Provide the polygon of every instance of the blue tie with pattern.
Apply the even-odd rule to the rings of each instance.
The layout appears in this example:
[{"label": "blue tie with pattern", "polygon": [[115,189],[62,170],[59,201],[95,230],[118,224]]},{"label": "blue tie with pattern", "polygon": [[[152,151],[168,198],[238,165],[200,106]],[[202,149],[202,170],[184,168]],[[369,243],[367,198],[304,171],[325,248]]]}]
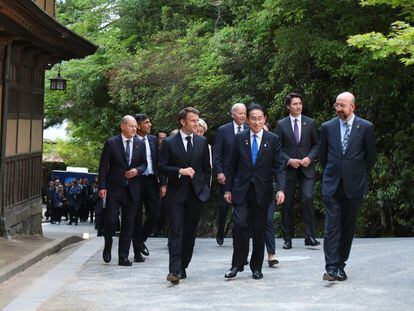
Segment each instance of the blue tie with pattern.
[{"label": "blue tie with pattern", "polygon": [[130,140],[126,140],[126,147],[125,152],[127,160],[128,165],[130,165],[131,160],[130,143],[131,141]]},{"label": "blue tie with pattern", "polygon": [[346,130],[343,137],[342,146],[342,151],[344,155],[345,153],[348,145],[350,133],[350,125],[347,121],[345,124],[346,128]]},{"label": "blue tie with pattern", "polygon": [[257,135],[255,135],[257,134],[253,135],[253,139],[252,148],[251,153],[252,151],[252,160],[254,166],[257,158],[258,152],[258,147],[257,138],[256,140]]}]

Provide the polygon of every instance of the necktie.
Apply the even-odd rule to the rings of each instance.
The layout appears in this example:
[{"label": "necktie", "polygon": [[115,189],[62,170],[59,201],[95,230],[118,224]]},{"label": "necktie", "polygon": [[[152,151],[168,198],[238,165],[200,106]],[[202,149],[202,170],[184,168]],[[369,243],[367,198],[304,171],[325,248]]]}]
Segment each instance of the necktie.
[{"label": "necktie", "polygon": [[237,133],[241,132],[241,126],[238,126],[237,129]]},{"label": "necktie", "polygon": [[350,133],[350,125],[347,121],[345,124],[346,128],[346,130],[343,137],[342,146],[342,150],[343,154],[345,154],[347,147],[349,139]]},{"label": "necktie", "polygon": [[[143,174],[144,176],[145,174],[145,176],[149,174],[148,170],[148,166],[147,164],[147,168]],[[146,137],[143,137],[142,141],[145,145],[145,149],[146,147]],[[148,158],[148,155],[147,156]]]},{"label": "necktie", "polygon": [[130,144],[131,141],[130,140],[126,140],[126,147],[125,152],[127,160],[128,165],[130,165],[131,159]]},{"label": "necktie", "polygon": [[252,152],[252,160],[254,166],[257,158],[258,152],[258,144],[256,138],[258,136],[254,135],[253,135]]},{"label": "necktie", "polygon": [[187,141],[187,153],[190,157],[191,156],[193,151],[193,147],[191,139],[191,136],[188,136],[186,137]]},{"label": "necktie", "polygon": [[300,140],[299,133],[299,128],[297,123],[298,121],[298,119],[294,119],[294,134],[296,143],[299,144]]}]

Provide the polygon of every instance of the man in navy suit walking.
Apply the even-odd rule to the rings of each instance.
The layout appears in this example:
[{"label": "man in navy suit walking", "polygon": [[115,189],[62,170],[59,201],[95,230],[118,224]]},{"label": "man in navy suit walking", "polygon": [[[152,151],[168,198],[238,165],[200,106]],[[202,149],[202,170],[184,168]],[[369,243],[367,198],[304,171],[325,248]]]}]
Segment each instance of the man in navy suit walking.
[{"label": "man in navy suit walking", "polygon": [[104,146],[100,160],[99,171],[99,195],[106,203],[104,214],[104,230],[105,246],[103,252],[103,259],[107,264],[111,259],[112,238],[115,234],[119,213],[119,208],[121,208],[121,230],[119,239],[118,258],[118,264],[124,266],[131,266],[132,262],[128,259],[137,207],[140,195],[140,176],[145,172],[147,165],[145,146],[136,136],[137,123],[134,117],[127,115],[122,118],[120,126],[123,133],[112,137],[107,140]]},{"label": "man in navy suit walking", "polygon": [[283,249],[292,249],[292,239],[294,236],[294,202],[297,186],[299,184],[301,192],[302,214],[305,226],[305,246],[316,246],[321,244],[315,238],[315,222],[313,200],[313,196],[315,185],[315,161],[318,155],[319,142],[317,130],[314,120],[302,114],[302,97],[296,93],[291,93],[285,97],[285,103],[290,115],[277,122],[275,133],[280,137],[282,149],[282,157],[286,166],[286,195],[285,202],[282,207],[281,220],[281,228],[283,235],[284,242]]},{"label": "man in navy suit walking", "polygon": [[[266,120],[266,113],[263,107],[257,104],[251,104],[247,110],[247,118],[250,129],[237,134],[234,139],[224,198],[229,203],[233,203],[233,245],[234,249],[231,269],[225,274],[225,278],[234,278],[238,272],[243,271],[248,258],[250,232],[253,231],[253,249],[250,261],[250,268],[254,279],[260,279],[264,276],[261,271],[264,257],[264,244],[266,223],[269,205],[274,199],[278,205],[284,202],[285,175],[284,164],[281,157],[281,146],[279,138],[276,134],[263,130]],[[273,182],[276,176],[278,190],[275,197]]]},{"label": "man in navy suit walking", "polygon": [[168,241],[169,255],[169,273],[166,280],[174,284],[178,284],[180,280],[187,277],[186,270],[191,260],[194,247],[197,227],[200,219],[202,203],[208,200],[210,196],[210,188],[211,168],[208,144],[206,138],[193,134],[198,130],[199,111],[191,106],[181,110],[178,115],[180,129],[177,134],[166,138],[161,147],[159,159],[159,174],[168,178],[166,193],[164,200],[166,207],[170,230]]},{"label": "man in navy suit walking", "polygon": [[320,161],[323,168],[322,192],[325,210],[325,233],[324,242],[325,264],[326,273],[322,276],[325,281],[343,281],[347,279],[344,267],[350,253],[358,212],[361,206],[363,197],[368,192],[368,178],[376,160],[376,151],[374,125],[370,122],[354,115],[355,99],[352,93],[345,92],[338,95],[334,106],[338,117],[322,124],[320,138]]},{"label": "man in navy suit walking", "polygon": [[236,134],[248,128],[249,127],[245,124],[246,118],[246,108],[244,104],[240,103],[235,103],[231,109],[231,113],[233,121],[223,125],[218,128],[214,148],[213,165],[217,176],[217,180],[220,186],[220,193],[218,209],[218,215],[216,241],[218,245],[223,245],[226,221],[230,204],[224,200],[224,190],[227,178],[227,173],[229,166],[233,141]]}]

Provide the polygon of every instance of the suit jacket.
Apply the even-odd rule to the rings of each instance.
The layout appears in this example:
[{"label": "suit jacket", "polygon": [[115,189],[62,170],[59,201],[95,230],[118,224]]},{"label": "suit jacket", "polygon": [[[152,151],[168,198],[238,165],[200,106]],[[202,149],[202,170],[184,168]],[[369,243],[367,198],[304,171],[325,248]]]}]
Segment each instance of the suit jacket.
[{"label": "suit jacket", "polygon": [[279,137],[281,141],[282,153],[282,158],[286,166],[286,178],[289,179],[293,178],[296,169],[287,165],[290,158],[302,159],[307,156],[312,161],[307,168],[303,167],[297,168],[301,170],[308,179],[315,179],[315,160],[318,156],[319,143],[317,129],[314,120],[303,115],[301,121],[302,122],[301,135],[299,144],[296,143],[291,123],[290,117],[288,116],[283,119],[278,121],[275,132]]},{"label": "suit jacket", "polygon": [[159,182],[159,186],[167,184],[166,183],[165,177],[159,176],[158,171],[158,163],[159,151],[160,149],[157,141],[157,137],[153,135],[149,134],[145,136],[147,136],[150,147],[151,157],[152,163],[152,167],[154,175],[157,176]]},{"label": "suit jacket", "polygon": [[[230,161],[231,155],[232,146],[235,135],[233,121],[223,125],[218,128],[214,147],[213,162],[214,169],[216,174],[223,173],[227,176],[226,171],[228,170]],[[248,125],[244,124],[242,129],[248,129]]]},{"label": "suit jacket", "polygon": [[[159,165],[158,169],[161,176],[168,178],[167,187],[167,192],[164,198],[166,204],[180,204],[185,202],[192,188],[199,200],[203,202],[207,201],[210,196],[210,187],[211,169],[207,138],[196,135],[193,135],[193,152],[191,158],[188,156],[179,132],[175,135],[166,138],[161,146],[159,158]],[[195,174],[192,179],[187,176],[179,176],[179,169],[191,167],[195,170]]]},{"label": "suit jacket", "polygon": [[342,153],[340,122],[338,117],[335,118],[322,124],[320,139],[320,162],[323,168],[322,191],[323,196],[333,196],[335,193],[341,180],[342,180],[344,192],[347,198],[352,199],[363,197],[368,192],[368,176],[375,163],[376,157],[375,133],[374,126],[371,122],[355,116],[346,152]]},{"label": "suit jacket", "polygon": [[232,200],[234,204],[239,204],[245,200],[250,184],[253,184],[257,198],[260,199],[259,204],[268,206],[274,198],[274,179],[277,178],[277,184],[278,190],[285,190],[285,174],[284,163],[281,156],[281,146],[279,137],[274,133],[263,131],[261,142],[255,165],[252,162],[250,135],[250,130],[245,130],[235,136],[233,145],[229,171],[228,172],[228,181],[225,186],[225,190],[232,192]]},{"label": "suit jacket", "polygon": [[138,175],[132,178],[128,179],[128,187],[134,201],[139,201],[139,187],[140,177],[145,171],[147,167],[146,153],[145,144],[136,137],[132,137],[133,145],[130,165],[128,165],[124,146],[121,135],[119,134],[108,139],[105,144],[101,156],[98,175],[99,179],[99,190],[103,189],[107,189],[109,193],[122,193],[126,185],[125,172],[133,168],[137,168]]}]

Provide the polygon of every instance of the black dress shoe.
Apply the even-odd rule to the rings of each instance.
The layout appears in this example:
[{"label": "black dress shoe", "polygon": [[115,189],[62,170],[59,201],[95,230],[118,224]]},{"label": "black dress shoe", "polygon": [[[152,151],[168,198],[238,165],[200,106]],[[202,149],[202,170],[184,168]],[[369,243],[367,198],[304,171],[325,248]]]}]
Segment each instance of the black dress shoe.
[{"label": "black dress shoe", "polygon": [[138,254],[135,254],[134,258],[134,262],[145,262],[145,258],[143,257],[141,253],[136,253]]},{"label": "black dress shoe", "polygon": [[103,251],[103,259],[105,263],[109,263],[111,260],[111,249],[106,247],[105,247]]},{"label": "black dress shoe", "polygon": [[187,276],[185,268],[181,268],[179,278],[182,279],[186,279],[187,277]]},{"label": "black dress shoe", "polygon": [[179,284],[179,280],[180,280],[179,276],[174,274],[175,273],[169,273],[167,276],[166,280],[170,282],[175,285]]},{"label": "black dress shoe", "polygon": [[225,278],[232,278],[236,277],[238,272],[242,272],[244,269],[243,267],[239,268],[237,267],[233,267],[226,273],[225,274]]},{"label": "black dress shoe", "polygon": [[321,243],[314,238],[312,237],[308,237],[306,238],[305,239],[305,246],[319,246],[320,244]]},{"label": "black dress shoe", "polygon": [[127,258],[121,258],[123,257],[119,258],[118,265],[123,266],[132,266],[132,262]]},{"label": "black dress shoe", "polygon": [[268,263],[269,267],[273,267],[279,263],[280,262],[276,259],[271,259],[273,260],[268,260]]},{"label": "black dress shoe", "polygon": [[224,242],[224,241],[223,237],[221,237],[217,236],[216,239],[217,244],[220,246],[222,246]]},{"label": "black dress shoe", "polygon": [[333,270],[330,270],[326,272],[323,276],[323,280],[328,281],[333,281],[337,280],[337,272]]},{"label": "black dress shoe", "polygon": [[252,275],[253,279],[262,279],[263,277],[263,275],[261,271],[257,270],[256,270],[252,272]]},{"label": "black dress shoe", "polygon": [[283,247],[283,249],[290,249],[292,248],[292,244],[291,240],[285,240]]},{"label": "black dress shoe", "polygon": [[339,281],[345,281],[347,278],[347,276],[344,270],[344,268],[338,268],[338,270],[336,274],[336,279]]},{"label": "black dress shoe", "polygon": [[140,250],[140,253],[144,255],[145,256],[149,256],[149,251],[144,242],[142,242]]}]

